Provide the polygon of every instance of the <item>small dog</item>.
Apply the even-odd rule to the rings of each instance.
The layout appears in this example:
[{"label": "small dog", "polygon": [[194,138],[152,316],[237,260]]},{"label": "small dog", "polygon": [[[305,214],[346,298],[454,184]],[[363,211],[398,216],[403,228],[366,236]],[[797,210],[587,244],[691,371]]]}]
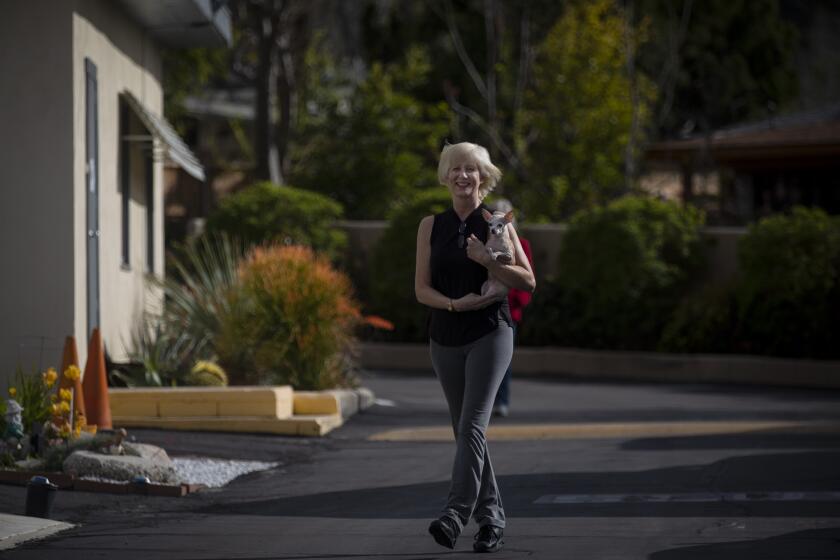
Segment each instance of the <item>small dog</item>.
[{"label": "small dog", "polygon": [[[512,240],[507,225],[513,221],[514,216],[512,210],[506,213],[498,211],[493,213],[483,209],[482,214],[489,227],[487,242],[485,246],[492,259],[503,264],[515,264],[515,260]],[[492,292],[500,299],[508,293],[509,288],[491,274],[483,285],[481,291],[482,295]]]}]

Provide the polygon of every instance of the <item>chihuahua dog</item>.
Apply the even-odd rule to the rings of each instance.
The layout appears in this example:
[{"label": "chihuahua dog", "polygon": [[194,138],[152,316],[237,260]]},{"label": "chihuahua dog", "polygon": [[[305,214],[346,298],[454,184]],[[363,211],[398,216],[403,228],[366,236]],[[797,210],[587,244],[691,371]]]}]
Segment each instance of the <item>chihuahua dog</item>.
[{"label": "chihuahua dog", "polygon": [[[482,214],[489,227],[487,240],[485,246],[492,259],[503,264],[515,264],[515,260],[512,240],[507,225],[513,221],[513,211],[505,213],[499,211],[492,213],[483,209]],[[491,292],[500,299],[508,293],[509,288],[491,274],[483,285],[481,291],[482,296]]]}]

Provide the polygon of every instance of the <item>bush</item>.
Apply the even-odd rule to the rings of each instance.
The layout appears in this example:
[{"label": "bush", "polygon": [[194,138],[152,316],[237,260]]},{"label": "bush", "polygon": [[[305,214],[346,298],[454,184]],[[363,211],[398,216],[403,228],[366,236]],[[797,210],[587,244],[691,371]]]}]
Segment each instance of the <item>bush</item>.
[{"label": "bush", "polygon": [[798,207],[789,216],[779,215],[766,218],[751,227],[739,244],[740,275],[737,290],[740,350],[751,353],[798,357],[827,358],[840,357],[837,342],[840,338],[840,219],[828,216],[823,210]]},{"label": "bush", "polygon": [[624,197],[604,207],[580,212],[574,216],[564,237],[558,257],[559,276],[546,288],[540,287],[529,310],[529,321],[524,324],[522,341],[526,344],[555,344],[569,346],[637,350],[655,349],[667,320],[680,301],[692,275],[702,263],[701,241],[698,228],[703,222],[703,214],[694,208],[642,197]]},{"label": "bush", "polygon": [[358,307],[353,299],[350,281],[345,275],[332,268],[327,260],[304,247],[275,245],[255,248],[239,268],[239,288],[233,292],[230,312],[222,317],[220,330],[214,344],[220,363],[228,373],[231,384],[291,384],[295,389],[316,390],[348,384],[349,367],[347,355],[353,340],[352,332],[360,319]]},{"label": "bush", "polygon": [[385,337],[392,341],[419,342],[428,340],[427,329],[428,308],[418,303],[414,291],[414,281],[417,235],[419,224],[423,217],[440,213],[451,206],[451,199],[447,190],[442,187],[420,192],[408,203],[394,212],[389,221],[389,225],[375,248],[369,273],[369,308],[371,312],[384,317],[394,323],[395,330]]},{"label": "bush", "polygon": [[343,217],[343,210],[340,204],[320,194],[286,186],[281,186],[268,182],[259,182],[224,199],[217,210],[209,217],[207,227],[209,233],[222,234],[250,245],[272,242],[307,246],[332,258],[337,258],[346,245],[346,234],[334,226],[335,221]]},{"label": "bush", "polygon": [[737,320],[737,309],[731,285],[721,288],[711,288],[691,295],[683,300],[672,315],[664,330],[658,349],[665,352],[690,353],[727,353],[735,350],[733,336],[736,330]]},{"label": "bush", "polygon": [[217,364],[213,362],[204,360],[198,360],[185,378],[185,384],[192,386],[228,386],[228,378],[224,370]]}]

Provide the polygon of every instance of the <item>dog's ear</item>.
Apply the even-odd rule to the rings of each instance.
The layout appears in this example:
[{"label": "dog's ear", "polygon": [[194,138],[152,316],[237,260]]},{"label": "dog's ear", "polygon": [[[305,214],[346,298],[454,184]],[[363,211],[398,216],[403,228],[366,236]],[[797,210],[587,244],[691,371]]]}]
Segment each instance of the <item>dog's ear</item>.
[{"label": "dog's ear", "polygon": [[486,209],[482,209],[482,215],[484,219],[488,222],[492,219],[493,215],[487,210]]},{"label": "dog's ear", "polygon": [[515,211],[511,210],[505,214],[504,218],[507,223],[511,223],[513,221],[514,217],[514,212]]}]

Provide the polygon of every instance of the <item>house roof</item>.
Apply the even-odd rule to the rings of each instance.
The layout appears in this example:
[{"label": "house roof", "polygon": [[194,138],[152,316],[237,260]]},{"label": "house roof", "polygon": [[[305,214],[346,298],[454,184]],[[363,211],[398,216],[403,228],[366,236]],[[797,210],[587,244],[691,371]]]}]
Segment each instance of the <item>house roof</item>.
[{"label": "house roof", "polygon": [[146,30],[162,45],[171,48],[204,47],[220,47],[232,45],[232,35],[231,16],[226,4],[226,0],[118,0],[131,17]]},{"label": "house roof", "polygon": [[204,169],[200,162],[164,117],[155,114],[147,108],[130,92],[126,91],[121,94],[143,124],[161,143],[168,158],[179,166],[190,175],[200,181],[205,181]]},{"label": "house roof", "polygon": [[655,143],[646,149],[646,159],[656,161],[688,160],[699,152],[706,151],[717,161],[737,161],[765,159],[788,159],[840,157],[840,103],[816,110],[777,117],[758,122],[739,125],[714,131],[709,136],[700,136],[679,140],[668,140]]}]

